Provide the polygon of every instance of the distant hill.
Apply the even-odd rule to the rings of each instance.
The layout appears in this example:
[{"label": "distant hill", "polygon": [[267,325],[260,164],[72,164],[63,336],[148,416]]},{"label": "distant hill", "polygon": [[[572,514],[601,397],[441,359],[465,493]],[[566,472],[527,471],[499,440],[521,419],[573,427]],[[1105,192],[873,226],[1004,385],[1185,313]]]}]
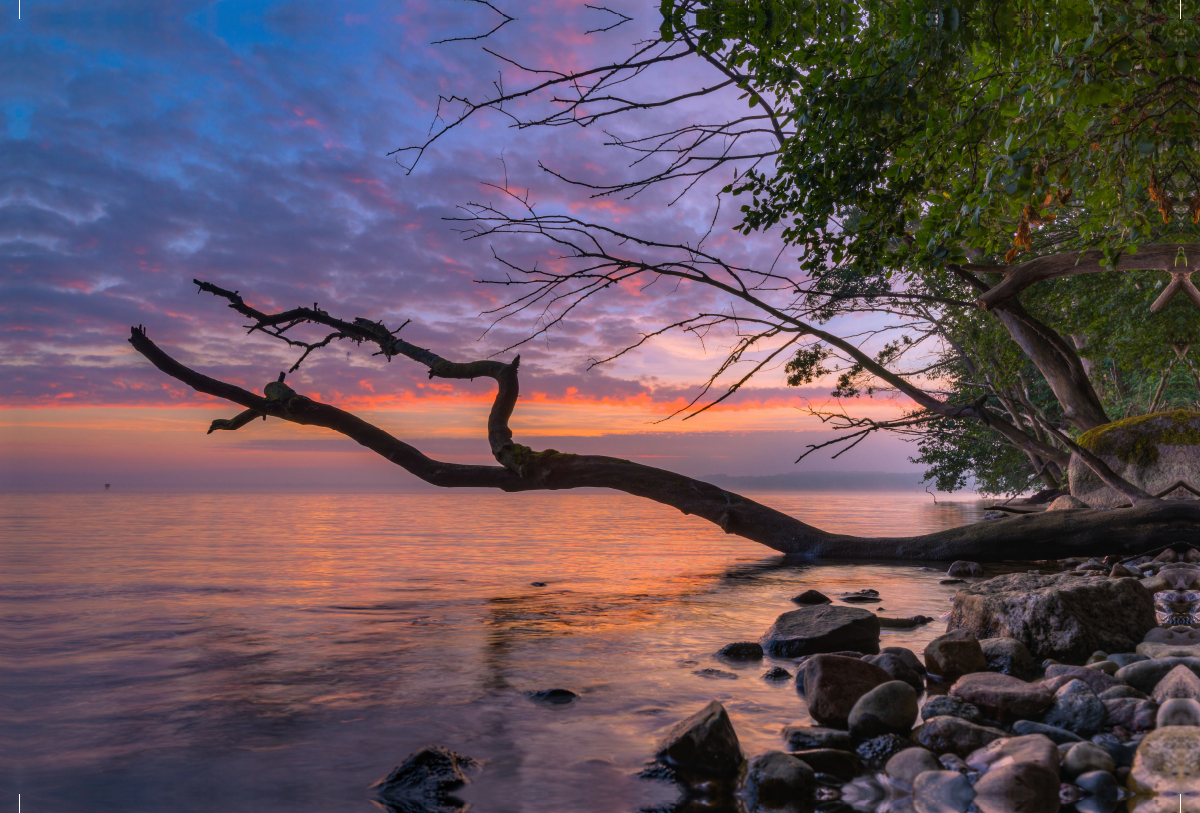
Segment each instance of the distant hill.
[{"label": "distant hill", "polygon": [[719,474],[697,478],[739,492],[768,491],[909,491],[925,489],[920,472],[891,473],[883,472],[819,471],[758,476],[735,476]]}]

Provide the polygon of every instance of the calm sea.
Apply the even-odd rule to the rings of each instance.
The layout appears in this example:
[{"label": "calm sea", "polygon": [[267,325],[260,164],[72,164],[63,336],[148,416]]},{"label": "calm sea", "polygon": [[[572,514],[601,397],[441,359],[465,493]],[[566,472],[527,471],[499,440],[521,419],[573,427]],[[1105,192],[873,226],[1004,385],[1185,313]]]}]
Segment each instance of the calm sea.
[{"label": "calm sea", "polygon": [[[782,725],[810,721],[793,685],[759,679],[772,662],[730,666],[712,656],[726,642],[758,639],[795,594],[810,587],[834,594],[868,587],[880,590],[885,615],[942,615],[955,588],[938,584],[942,571],[898,564],[789,564],[771,551],[663,506],[610,494],[181,495],[108,493],[93,495],[0,495],[0,615],[4,618],[0,657],[0,806],[21,794],[24,813],[87,811],[262,811],[371,813],[368,785],[425,744],[441,744],[483,761],[487,768],[461,795],[477,811],[630,811],[676,799],[675,788],[635,777],[664,729],[716,697],[726,705],[747,753],[780,747]],[[825,529],[860,534],[920,533],[976,520],[981,508],[972,500],[934,503],[929,494],[775,494],[755,498]],[[920,648],[945,627],[936,622],[914,631],[884,633],[884,644]],[[528,699],[528,691],[568,688],[581,696],[569,706],[547,707]]]}]

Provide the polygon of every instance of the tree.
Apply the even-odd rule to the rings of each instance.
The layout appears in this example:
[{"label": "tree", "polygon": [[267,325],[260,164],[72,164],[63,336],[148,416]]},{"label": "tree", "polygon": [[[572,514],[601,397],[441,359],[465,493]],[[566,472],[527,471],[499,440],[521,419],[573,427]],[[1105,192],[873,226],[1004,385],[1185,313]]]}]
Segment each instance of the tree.
[{"label": "tree", "polygon": [[[549,172],[598,196],[634,196],[657,185],[699,190],[719,173],[735,173],[716,198],[745,198],[739,232],[777,230],[784,248],[799,251],[795,270],[737,264],[699,242],[673,245],[559,211],[544,212],[504,185],[505,204],[471,204],[460,221],[471,239],[542,239],[562,256],[552,267],[505,263],[509,275],[493,281],[516,291],[497,318],[535,309],[543,316],[531,336],[542,335],[616,285],[631,279],[667,279],[716,292],[727,304],[649,331],[624,353],[671,330],[726,331],[732,347],[691,407],[694,415],[727,398],[754,376],[785,362],[788,382],[799,386],[836,372],[838,395],[886,390],[911,399],[912,410],[892,421],[832,414],[850,445],[876,431],[918,433],[932,476],[949,485],[990,472],[996,489],[1016,489],[1023,473],[1057,486],[1072,452],[1130,501],[1130,508],[1100,514],[1027,516],[911,539],[860,540],[824,533],[737,495],[679,475],[617,459],[532,450],[513,441],[507,424],[517,401],[519,360],[454,363],[408,343],[380,323],[337,319],[314,307],[269,314],[251,308],[236,292],[197,282],[254,322],[252,327],[303,349],[302,358],[336,340],[371,341],[385,357],[406,356],[443,378],[493,377],[499,386],[488,427],[497,468],[441,464],[351,415],[295,394],[280,378],[263,398],[182,367],[135,329],[130,342],[158,368],[199,390],[239,403],[248,411],[209,429],[238,429],[259,415],[324,426],[346,434],[433,484],[518,490],[604,486],[653,499],[790,554],[1002,558],[1077,550],[1092,545],[1138,546],[1169,529],[1200,528],[1200,506],[1160,501],[1119,477],[1072,437],[1109,421],[1109,409],[1140,410],[1146,374],[1119,336],[1172,344],[1183,361],[1197,327],[1189,300],[1200,301],[1188,278],[1200,196],[1180,203],[1193,174],[1188,98],[1196,21],[1173,22],[1150,7],[965,3],[956,8],[866,1],[819,4],[796,0],[664,0],[659,40],[637,44],[627,59],[567,73],[504,60],[531,81],[478,100],[450,96],[438,104],[458,109],[425,143],[397,151],[413,165],[432,144],[483,111],[503,111],[520,127],[597,126],[622,115],[658,114],[677,103],[739,90],[750,110],[712,123],[693,121],[648,135],[610,139],[649,171],[608,186]],[[896,320],[892,337],[874,351],[822,327],[840,313],[883,313]],[[707,64],[714,79],[691,90],[664,93],[646,78],[683,60]],[[1188,397],[1183,365],[1175,363],[1145,407]],[[1155,331],[1128,330],[1130,307],[1161,312]],[[518,118],[511,106],[543,96],[551,103],[546,112]],[[307,323],[332,330],[317,342],[293,339],[288,331]],[[1172,281],[1160,294],[1154,286],[1166,272]]]}]

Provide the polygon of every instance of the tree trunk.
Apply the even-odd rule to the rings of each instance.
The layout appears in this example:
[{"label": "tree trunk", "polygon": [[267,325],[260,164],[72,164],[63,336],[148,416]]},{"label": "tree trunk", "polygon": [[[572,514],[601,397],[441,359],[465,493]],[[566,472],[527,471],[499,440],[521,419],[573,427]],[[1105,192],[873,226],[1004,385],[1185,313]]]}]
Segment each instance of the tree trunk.
[{"label": "tree trunk", "polygon": [[453,365],[413,345],[398,348],[408,355],[424,354],[431,371],[446,377],[470,377],[470,373],[495,377],[501,384],[488,427],[499,466],[461,465],[433,460],[403,441],[347,412],[297,394],[281,381],[268,383],[264,397],[189,369],[158,348],[140,327],[132,329],[130,344],[161,371],[198,391],[229,400],[247,410],[234,419],[214,421],[209,431],[238,429],[251,424],[254,417],[265,416],[336,430],[431,484],[446,487],[488,487],[506,491],[556,490],[589,487],[607,488],[652,500],[710,521],[727,533],[738,535],[790,556],[814,558],[943,560],[965,558],[983,561],[1055,557],[1083,553],[1135,553],[1147,548],[1184,540],[1200,531],[1200,503],[1164,501],[1107,511],[1066,511],[1029,515],[980,523],[921,536],[868,538],[828,533],[747,498],[693,478],[617,458],[532,450],[512,442],[506,424],[517,396],[516,365],[489,361],[488,366]]}]

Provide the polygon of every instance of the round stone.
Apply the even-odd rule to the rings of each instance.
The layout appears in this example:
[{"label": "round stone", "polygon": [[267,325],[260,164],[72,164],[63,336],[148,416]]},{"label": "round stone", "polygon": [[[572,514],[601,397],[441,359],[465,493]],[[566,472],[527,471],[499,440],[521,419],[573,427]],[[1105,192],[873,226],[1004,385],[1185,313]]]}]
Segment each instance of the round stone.
[{"label": "round stone", "polygon": [[1146,735],[1137,750],[1128,783],[1135,790],[1163,795],[1176,794],[1190,794],[1200,792],[1200,762],[1195,758],[1200,751],[1200,728],[1187,726],[1174,726],[1156,730]]}]

